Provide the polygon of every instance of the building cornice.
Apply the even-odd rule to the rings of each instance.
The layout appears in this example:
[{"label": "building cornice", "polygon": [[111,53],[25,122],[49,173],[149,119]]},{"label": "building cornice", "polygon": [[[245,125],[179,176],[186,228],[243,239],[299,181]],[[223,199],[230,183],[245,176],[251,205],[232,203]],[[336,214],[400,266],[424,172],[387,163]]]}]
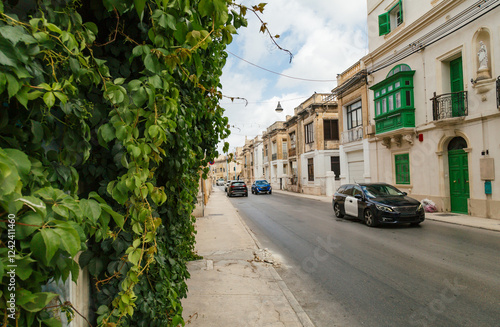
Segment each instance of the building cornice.
[{"label": "building cornice", "polygon": [[445,0],[438,4],[433,8],[424,16],[409,25],[398,33],[392,34],[394,35],[389,34],[390,40],[389,40],[366,56],[365,59],[366,64],[375,62],[388,52],[393,51],[398,46],[403,44],[407,45],[407,40],[414,36],[428,27],[438,19],[446,15],[452,10],[462,4],[466,0]]}]

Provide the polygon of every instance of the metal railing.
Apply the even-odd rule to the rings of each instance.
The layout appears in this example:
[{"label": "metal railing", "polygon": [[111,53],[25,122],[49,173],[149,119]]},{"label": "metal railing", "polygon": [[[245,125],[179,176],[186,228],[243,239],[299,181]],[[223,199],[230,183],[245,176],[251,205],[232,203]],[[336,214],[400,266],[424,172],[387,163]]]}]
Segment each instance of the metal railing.
[{"label": "metal railing", "polygon": [[288,151],[288,155],[291,157],[296,156],[296,148],[290,148]]},{"label": "metal railing", "polygon": [[500,76],[498,76],[496,82],[496,86],[497,102],[497,108],[500,109]]},{"label": "metal railing", "polygon": [[282,159],[285,160],[288,158],[288,153],[285,151],[283,151],[282,155]]},{"label": "metal railing", "polygon": [[278,160],[277,159],[277,153],[273,153],[272,156],[272,161]]},{"label": "metal railing", "polygon": [[440,120],[448,118],[459,117],[463,117],[468,115],[468,96],[467,91],[463,91],[459,92],[456,92],[438,95],[434,92],[434,97],[430,99],[432,101],[433,111],[433,120]]},{"label": "metal railing", "polygon": [[362,140],[363,138],[363,126],[359,126],[352,129],[342,132],[341,137],[341,143],[344,144],[356,141]]}]

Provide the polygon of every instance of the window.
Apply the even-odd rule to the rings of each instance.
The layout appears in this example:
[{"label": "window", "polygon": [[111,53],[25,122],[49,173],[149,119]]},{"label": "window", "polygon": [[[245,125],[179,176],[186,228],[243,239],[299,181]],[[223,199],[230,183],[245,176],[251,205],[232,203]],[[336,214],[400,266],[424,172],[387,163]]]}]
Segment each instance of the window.
[{"label": "window", "polygon": [[313,124],[312,122],[306,125],[305,126],[305,143],[308,144],[313,143],[314,141]]},{"label": "window", "polygon": [[340,180],[340,158],[337,156],[332,156],[331,159],[331,172],[332,170],[335,174],[335,180]]},{"label": "window", "polygon": [[295,132],[289,134],[290,142],[290,148],[293,149],[294,149],[296,145],[295,140],[296,142],[295,136]]},{"label": "window", "polygon": [[[361,101],[358,101],[348,106],[347,107],[347,129],[350,130],[362,125],[362,108]],[[381,109],[380,108],[380,104],[377,104],[377,110]]]},{"label": "window", "polygon": [[409,154],[407,153],[403,154],[395,155],[395,166],[396,180],[396,184],[410,184],[410,180],[409,159]]},{"label": "window", "polygon": [[403,23],[403,11],[402,2],[401,0],[387,12],[386,12],[378,16],[379,32],[380,36],[388,34],[395,28]]},{"label": "window", "polygon": [[338,120],[325,120],[323,121],[324,133],[324,140],[339,140],[339,135]]},{"label": "window", "polygon": [[308,181],[314,181],[314,165],[313,158],[309,158],[308,161]]},{"label": "window", "polygon": [[413,76],[415,73],[407,64],[399,64],[392,68],[387,75],[385,79],[369,88],[374,91],[375,121],[377,134],[406,127],[415,127],[415,116],[413,84]]}]

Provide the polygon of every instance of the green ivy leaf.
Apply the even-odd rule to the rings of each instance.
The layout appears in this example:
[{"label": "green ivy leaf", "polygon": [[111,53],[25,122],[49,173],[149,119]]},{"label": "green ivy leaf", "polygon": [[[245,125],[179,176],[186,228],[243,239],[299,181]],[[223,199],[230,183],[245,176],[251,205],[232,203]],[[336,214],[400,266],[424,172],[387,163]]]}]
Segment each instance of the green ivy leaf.
[{"label": "green ivy leaf", "polygon": [[95,223],[97,222],[101,214],[101,205],[97,202],[93,200],[80,199],[80,206],[82,210],[84,216],[88,217],[90,219]]},{"label": "green ivy leaf", "polygon": [[26,292],[30,294],[23,295],[26,297],[29,297],[29,301],[25,302],[22,303],[24,304],[20,304],[20,306],[27,311],[32,312],[36,312],[41,311],[44,307],[48,305],[52,299],[53,299],[60,295],[54,293],[44,292],[35,293],[31,294],[30,292],[26,291]]},{"label": "green ivy leaf", "polygon": [[134,0],[134,5],[139,16],[142,20],[142,16],[146,2],[146,0]]},{"label": "green ivy leaf", "polygon": [[48,108],[49,108],[53,107],[55,103],[55,99],[54,92],[48,92],[44,94],[43,99]]},{"label": "green ivy leaf", "polygon": [[43,226],[43,219],[41,215],[35,212],[28,212],[20,218],[18,222],[22,223],[23,225],[20,224],[16,226],[16,239],[23,240],[29,236],[34,232],[39,229]]},{"label": "green ivy leaf", "polygon": [[76,255],[80,249],[80,238],[77,231],[74,228],[54,228],[53,231],[55,234],[59,235],[60,239],[60,248],[66,251],[72,256]]},{"label": "green ivy leaf", "polygon": [[42,261],[47,265],[53,257],[57,251],[59,247],[60,243],[59,237],[54,231],[49,228],[46,228],[35,234],[30,243],[30,247],[32,250],[34,257]]}]

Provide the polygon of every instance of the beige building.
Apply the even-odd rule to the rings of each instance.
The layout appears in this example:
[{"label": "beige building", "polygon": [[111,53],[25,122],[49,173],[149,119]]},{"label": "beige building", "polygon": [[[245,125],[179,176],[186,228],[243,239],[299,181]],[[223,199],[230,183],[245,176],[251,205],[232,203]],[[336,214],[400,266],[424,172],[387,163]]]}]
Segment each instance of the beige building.
[{"label": "beige building", "polygon": [[317,195],[326,194],[326,184],[327,172],[332,171],[340,174],[339,157],[339,119],[336,99],[329,93],[315,93],[294,110],[294,116],[288,117],[284,125],[286,128],[288,156],[288,162],[286,166],[287,181],[285,188],[292,191]]},{"label": "beige building", "polygon": [[390,182],[417,199],[429,198],[435,202],[440,210],[486,217],[500,218],[500,184],[494,172],[500,169],[500,122],[498,77],[500,73],[500,9],[495,1],[487,0],[478,5],[478,1],[434,0],[413,1],[407,0],[368,0],[369,53],[364,60],[369,85],[368,98],[370,129],[376,132],[369,140],[370,181]]},{"label": "beige building", "polygon": [[287,168],[287,158],[288,154],[287,150],[288,144],[288,136],[283,121],[278,121],[269,126],[262,136],[263,147],[264,149],[264,156],[263,164],[265,177],[274,189],[283,189],[284,183],[286,183],[287,175],[286,176]]},{"label": "beige building", "polygon": [[370,172],[371,168],[370,164],[369,145],[368,138],[373,135],[375,131],[369,123],[368,97],[366,80],[367,74],[362,61],[359,61],[337,76],[337,82],[338,86],[332,91],[333,95],[337,98],[339,111],[340,149],[340,175],[335,178],[340,181],[340,184],[362,182],[371,182],[371,177]]}]

